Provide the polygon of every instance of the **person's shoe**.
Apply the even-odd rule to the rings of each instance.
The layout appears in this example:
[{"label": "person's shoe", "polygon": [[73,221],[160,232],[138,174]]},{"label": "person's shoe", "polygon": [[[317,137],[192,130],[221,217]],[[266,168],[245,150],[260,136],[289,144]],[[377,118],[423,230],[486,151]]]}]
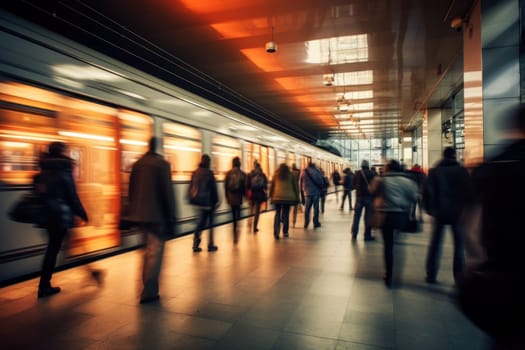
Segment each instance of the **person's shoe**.
[{"label": "person's shoe", "polygon": [[357,239],[357,235],[352,234],[352,238],[351,236],[352,241],[356,241]]},{"label": "person's shoe", "polygon": [[392,286],[392,277],[390,276],[386,276],[386,274],[383,278],[385,285],[385,286],[390,287]]},{"label": "person's shoe", "polygon": [[289,233],[284,233],[283,236],[287,238],[289,237]]},{"label": "person's shoe", "polygon": [[38,298],[41,298],[53,295],[58,293],[61,291],[60,287],[56,287],[49,286],[45,287],[39,287],[38,294]]},{"label": "person's shoe", "polygon": [[104,271],[96,269],[96,270],[91,271],[91,276],[96,283],[100,286],[103,284],[104,275]]},{"label": "person's shoe", "polygon": [[365,236],[364,241],[375,241],[376,238],[372,236],[368,237],[366,237]]},{"label": "person's shoe", "polygon": [[436,278],[435,277],[427,276],[426,275],[425,281],[426,283],[431,284],[436,284],[437,282]]},{"label": "person's shoe", "polygon": [[315,223],[314,228],[318,228],[322,226],[321,225],[320,223],[317,224],[316,225]]},{"label": "person's shoe", "polygon": [[213,252],[218,250],[218,247],[214,245],[209,245],[208,248],[208,252]]},{"label": "person's shoe", "polygon": [[280,235],[274,234],[275,240],[279,240],[280,239],[279,236]]},{"label": "person's shoe", "polygon": [[193,252],[201,252],[202,250],[202,248],[198,247],[193,247]]},{"label": "person's shoe", "polygon": [[254,231],[252,232],[256,233],[260,231],[259,230],[258,228],[254,228]]},{"label": "person's shoe", "polygon": [[161,298],[160,297],[159,295],[154,295],[156,296],[147,297],[143,297],[141,298],[139,303],[142,304],[144,304],[157,301]]}]

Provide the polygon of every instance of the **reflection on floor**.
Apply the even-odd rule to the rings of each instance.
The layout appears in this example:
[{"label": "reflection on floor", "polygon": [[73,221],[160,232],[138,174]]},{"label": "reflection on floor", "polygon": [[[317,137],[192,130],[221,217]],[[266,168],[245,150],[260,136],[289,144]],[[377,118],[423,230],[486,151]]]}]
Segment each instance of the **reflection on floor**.
[{"label": "reflection on floor", "polygon": [[[230,225],[224,225],[215,230],[218,252],[193,253],[191,249],[192,239],[188,236],[168,242],[161,280],[161,299],[158,303],[138,305],[138,294],[141,258],[139,250],[98,261],[92,265],[106,270],[105,285],[100,289],[89,279],[83,266],[56,273],[52,282],[63,289],[59,295],[37,300],[35,279],[0,289],[0,333],[3,349],[299,349],[355,349],[446,350],[487,349],[486,338],[459,313],[454,305],[450,236],[445,241],[438,285],[427,285],[424,281],[424,263],[430,225],[425,223],[424,234],[402,234],[397,237],[394,287],[388,290],[383,283],[382,241],[377,232],[377,241],[364,243],[360,232],[357,242],[351,242],[349,231],[353,212],[339,210],[334,198],[328,197],[327,212],[321,216],[322,228],[303,229],[303,217],[299,217],[297,228],[290,229],[290,237],[275,242],[272,231],[273,213],[262,214],[259,233],[253,235],[248,228],[248,220],[243,220],[239,244],[234,245]],[[207,244],[205,231],[203,245]]]}]

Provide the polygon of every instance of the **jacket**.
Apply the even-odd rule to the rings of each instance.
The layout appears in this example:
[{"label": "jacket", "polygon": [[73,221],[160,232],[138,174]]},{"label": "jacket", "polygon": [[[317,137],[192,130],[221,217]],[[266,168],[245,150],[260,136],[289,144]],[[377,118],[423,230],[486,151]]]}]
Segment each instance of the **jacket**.
[{"label": "jacket", "polygon": [[[188,192],[188,197],[191,204],[203,207],[214,208],[218,205],[219,200],[216,180],[212,171],[208,168],[200,165],[198,169],[192,174],[190,186]],[[196,191],[196,197],[192,196],[192,191]]]},{"label": "jacket", "polygon": [[390,172],[385,174],[381,177],[375,177],[371,186],[376,188],[374,195],[381,197],[381,207],[374,209],[387,212],[402,212],[409,213],[417,198],[417,183],[411,178],[409,174],[397,172]]},{"label": "jacket", "polygon": [[[226,173],[224,184],[224,187],[227,203],[232,206],[237,206],[242,204],[243,197],[246,190],[246,174],[238,167],[234,167]],[[233,173],[237,173],[240,181],[238,189],[232,191],[232,190],[228,188],[229,181]]]},{"label": "jacket", "polygon": [[166,225],[175,221],[175,207],[174,194],[171,179],[171,171],[170,164],[164,160],[162,156],[153,152],[147,152],[133,165],[130,177],[129,189],[128,193],[129,201],[127,220],[131,222],[142,223],[153,223]]},{"label": "jacket", "polygon": [[456,161],[458,160],[445,158],[440,161],[436,167],[431,169],[427,178],[424,184],[423,193],[423,200],[424,206],[428,213],[446,224],[456,223],[462,215],[467,204],[473,202],[473,190],[471,180],[467,170]]},{"label": "jacket", "polygon": [[[268,180],[265,174],[258,168],[256,168],[249,173],[246,179],[246,188],[251,190],[251,195],[250,199],[254,202],[259,202],[259,203],[263,202],[267,200],[267,196],[266,192],[268,183]],[[256,176],[261,176],[263,180],[263,188],[254,188],[252,185],[252,179]]]},{"label": "jacket", "polygon": [[322,192],[323,184],[323,177],[320,171],[316,167],[312,165],[305,168],[302,172],[300,178],[301,189],[303,190],[306,196],[320,196]]},{"label": "jacket", "polygon": [[[356,197],[371,197],[371,194],[369,190],[369,185],[372,181],[375,176],[376,176],[374,172],[367,168],[363,168],[355,172],[353,179],[353,186],[356,191]],[[365,179],[366,176],[366,181]]]},{"label": "jacket", "polygon": [[43,221],[38,225],[42,226],[55,225],[66,228],[70,228],[74,226],[74,215],[78,216],[88,222],[87,214],[82,204],[78,195],[72,173],[73,164],[71,159],[65,156],[45,156],[40,162],[41,173],[35,176],[34,183],[36,191],[41,197],[45,204],[46,210]]},{"label": "jacket", "polygon": [[298,183],[293,173],[289,173],[284,179],[281,179],[278,174],[277,170],[273,176],[273,180],[270,186],[270,196],[272,203],[277,204],[287,204],[294,205],[299,202],[299,188]]}]

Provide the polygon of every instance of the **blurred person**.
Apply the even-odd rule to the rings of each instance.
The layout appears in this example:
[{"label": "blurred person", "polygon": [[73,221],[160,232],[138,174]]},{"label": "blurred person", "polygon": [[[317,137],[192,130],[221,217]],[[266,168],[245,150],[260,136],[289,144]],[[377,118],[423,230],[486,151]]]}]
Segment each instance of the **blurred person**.
[{"label": "blurred person", "polygon": [[361,163],[361,169],[355,172],[354,176],[353,187],[356,191],[356,203],[352,227],[351,230],[353,240],[356,240],[359,230],[359,224],[363,210],[365,208],[364,222],[365,224],[364,241],[371,241],[375,240],[371,233],[371,225],[372,205],[373,197],[369,190],[369,184],[376,175],[370,170],[368,161],[364,159]]},{"label": "blurred person", "polygon": [[298,183],[289,168],[285,163],[281,163],[275,172],[270,187],[270,198],[275,207],[274,226],[274,236],[277,241],[279,238],[281,221],[283,225],[283,237],[289,237],[289,216],[290,206],[298,203],[299,199],[299,188]]},{"label": "blurred person", "polygon": [[353,210],[352,200],[352,196],[353,184],[354,175],[350,168],[349,167],[344,169],[343,174],[344,172],[343,179],[343,191],[342,200],[340,208],[340,210],[344,210],[344,204],[346,199],[348,198],[348,200],[349,210]]},{"label": "blurred person", "polygon": [[72,173],[73,169],[73,160],[65,155],[66,144],[62,142],[52,142],[48,147],[48,153],[43,155],[39,163],[41,172],[34,177],[34,185],[36,191],[45,203],[45,222],[40,223],[48,232],[48,242],[44,256],[38,290],[38,298],[46,297],[60,292],[60,287],[52,286],[51,281],[57,258],[64,238],[75,224],[73,217],[77,216],[87,223],[88,217],[78,195]]},{"label": "blurred person", "polygon": [[332,182],[334,186],[336,200],[336,204],[338,204],[339,196],[338,191],[339,193],[339,186],[341,185],[341,181],[342,179],[340,174],[338,170],[336,168],[331,175]]},{"label": "blurred person", "polygon": [[268,181],[267,177],[263,172],[260,164],[258,161],[254,161],[254,169],[247,175],[246,182],[246,187],[249,194],[251,215],[253,215],[253,232],[256,233],[259,231],[258,226],[260,211],[262,203],[267,201],[267,191]]},{"label": "blurred person", "polygon": [[175,206],[174,193],[171,178],[171,165],[160,154],[156,153],[158,138],[152,137],[149,142],[149,150],[133,164],[130,177],[128,194],[129,204],[127,220],[132,223],[136,224],[142,234],[145,245],[143,254],[142,281],[143,287],[140,298],[141,304],[159,300],[159,277],[163,259],[165,240],[173,235],[175,220]]},{"label": "blurred person", "polygon": [[403,171],[402,166],[395,160],[390,160],[386,166],[385,171],[382,177],[377,176],[372,180],[371,187],[374,197],[374,209],[383,214],[383,220],[381,228],[384,244],[384,254],[385,272],[384,281],[386,286],[390,287],[392,284],[394,249],[394,234],[396,230],[401,230],[407,225],[411,209],[417,197],[417,185],[411,176]]},{"label": "blurred person", "polygon": [[321,173],[314,163],[310,162],[306,168],[302,172],[300,176],[300,183],[301,189],[304,193],[305,199],[304,228],[308,228],[310,220],[310,216],[313,206],[313,220],[314,228],[317,228],[321,226],[319,219],[319,205],[321,194],[323,187],[323,178]]},{"label": "blurred person", "polygon": [[[293,210],[292,217],[293,227],[295,227],[296,226],[297,216],[298,211],[302,212],[302,204],[300,199],[296,204],[292,206]],[[299,188],[299,185],[300,171],[295,163],[293,163],[292,166],[292,174],[297,185]]]},{"label": "blurred person", "polygon": [[240,157],[234,157],[232,161],[232,169],[226,173],[224,184],[225,188],[226,199],[231,208],[233,225],[233,235],[234,243],[238,243],[238,221],[240,218],[241,207],[245,190],[246,174],[240,169],[241,165]]},{"label": "blurred person", "polygon": [[424,185],[423,198],[427,212],[434,217],[432,231],[426,261],[426,283],[436,283],[439,266],[443,236],[444,226],[449,224],[452,229],[454,246],[453,273],[456,283],[461,279],[464,269],[465,263],[464,240],[464,224],[461,220],[467,205],[472,202],[473,196],[472,184],[468,171],[456,159],[456,152],[454,148],[448,147],[443,150],[443,158],[435,167],[430,170]]},{"label": "blurred person", "polygon": [[[417,200],[415,204],[412,209],[411,216],[414,218],[418,217],[419,222],[422,223],[423,221],[423,210],[422,199],[423,185],[426,179],[426,176],[422,168],[419,164],[414,164],[411,169],[406,172],[411,175],[416,183],[418,187],[418,195]],[[419,215],[415,214],[419,213]]]},{"label": "blurred person", "polygon": [[[458,299],[460,307],[465,315],[492,338],[492,350],[516,350],[525,348],[525,270],[525,259],[523,259],[523,250],[525,246],[525,237],[523,227],[523,215],[525,211],[525,158],[525,105],[521,104],[517,110],[501,118],[502,127],[501,133],[506,136],[506,145],[499,154],[489,159],[473,170],[472,177],[477,201],[469,214],[475,213],[474,220],[479,227],[477,231],[471,226],[471,230],[480,235],[473,240],[482,250],[482,254],[475,255],[481,261],[467,269],[458,289]],[[506,125],[506,118],[511,118]]]},{"label": "blurred person", "polygon": [[326,197],[328,193],[329,181],[325,174],[323,169],[320,169],[321,175],[322,173],[323,182],[322,189],[320,197],[320,212],[324,214],[325,209]]},{"label": "blurred person", "polygon": [[211,159],[209,155],[203,153],[198,168],[192,173],[188,194],[190,203],[196,207],[198,212],[198,222],[194,233],[193,246],[193,252],[201,252],[200,244],[201,242],[201,235],[207,224],[209,225],[208,247],[207,248],[210,253],[218,250],[218,248],[214,243],[213,222],[215,209],[217,208],[219,201],[217,186],[215,177],[210,167]]}]

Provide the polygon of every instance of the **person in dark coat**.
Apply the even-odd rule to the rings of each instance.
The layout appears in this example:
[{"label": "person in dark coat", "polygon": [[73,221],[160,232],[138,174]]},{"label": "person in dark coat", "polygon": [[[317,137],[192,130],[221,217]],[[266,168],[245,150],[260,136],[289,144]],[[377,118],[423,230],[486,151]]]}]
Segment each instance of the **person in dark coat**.
[{"label": "person in dark coat", "polygon": [[412,209],[411,217],[416,218],[416,212],[419,211],[418,219],[421,224],[423,221],[423,208],[422,199],[423,185],[426,179],[426,176],[422,168],[419,164],[414,164],[411,169],[406,172],[411,175],[416,183],[418,187],[418,197],[416,202]]},{"label": "person in dark coat", "polygon": [[308,228],[310,220],[310,216],[313,206],[313,216],[312,220],[315,228],[321,227],[321,224],[319,220],[320,203],[321,194],[323,190],[323,177],[320,171],[314,163],[310,162],[306,168],[301,172],[300,179],[300,186],[306,198],[305,200],[304,223],[304,228]]},{"label": "person in dark coat", "polygon": [[241,207],[245,190],[246,174],[240,169],[241,165],[240,157],[234,157],[232,161],[232,169],[226,173],[224,184],[226,199],[231,208],[232,214],[234,243],[238,243],[238,221],[240,217]]},{"label": "person in dark coat", "polygon": [[361,164],[361,169],[355,172],[353,182],[354,189],[356,190],[356,204],[353,222],[351,230],[353,240],[356,240],[359,230],[359,222],[360,222],[363,209],[365,209],[365,217],[364,215],[365,226],[364,241],[371,241],[375,240],[371,233],[371,220],[373,208],[372,207],[373,197],[369,190],[369,184],[376,175],[370,169],[368,160],[363,160]]},{"label": "person in dark coat", "polygon": [[218,205],[219,201],[216,179],[210,167],[211,160],[208,154],[203,154],[198,169],[192,175],[188,195],[191,204],[195,206],[199,213],[197,226],[195,230],[193,244],[193,252],[199,252],[203,250],[200,248],[201,234],[209,222],[208,252],[218,251],[218,247],[214,244],[213,223],[214,213]]},{"label": "person in dark coat", "polygon": [[[294,228],[296,225],[297,219],[297,215],[298,211],[302,212],[302,204],[300,199],[296,204],[292,205],[292,223]],[[297,184],[299,187],[300,170],[295,163],[294,164],[293,162],[291,171],[294,178],[294,180]],[[299,189],[299,193],[300,195],[300,191]]]},{"label": "person in dark coat", "polygon": [[74,226],[74,216],[80,217],[84,222],[88,222],[88,216],[78,196],[74,180],[72,175],[73,165],[73,160],[65,155],[66,145],[62,142],[52,142],[48,148],[48,153],[43,156],[40,162],[41,173],[34,177],[34,184],[36,192],[41,196],[46,204],[46,222],[43,222],[41,226],[45,227],[48,233],[49,240],[44,257],[38,291],[38,298],[49,296],[60,292],[60,288],[51,285],[52,274],[56,264],[57,257],[64,238],[68,232],[68,230]]},{"label": "person in dark coat", "polygon": [[435,283],[438,272],[444,226],[451,225],[453,236],[454,247],[453,270],[454,278],[456,282],[460,280],[464,270],[465,263],[464,240],[464,225],[461,219],[467,206],[473,199],[473,192],[471,180],[467,169],[459,164],[456,158],[456,152],[454,148],[446,147],[443,153],[443,158],[435,167],[431,169],[424,185],[423,198],[427,212],[434,217],[433,227],[426,262],[426,283]]},{"label": "person in dark coat", "polygon": [[352,199],[352,195],[351,195],[353,188],[353,179],[354,175],[350,168],[345,168],[343,172],[343,191],[342,200],[340,208],[340,210],[344,210],[344,204],[346,199],[348,198],[348,200],[349,210],[353,210]]},{"label": "person in dark coat", "polygon": [[256,233],[259,231],[258,226],[259,219],[261,206],[263,202],[267,201],[267,191],[268,181],[267,177],[262,170],[261,166],[258,161],[254,161],[254,169],[247,175],[246,184],[247,191],[249,192],[250,207],[251,213],[253,216],[253,232]]},{"label": "person in dark coat", "polygon": [[133,165],[130,177],[129,190],[129,208],[127,220],[136,224],[142,233],[145,244],[144,249],[142,279],[143,287],[139,303],[151,302],[159,299],[159,276],[161,268],[165,243],[165,239],[172,235],[175,222],[175,203],[171,177],[171,165],[156,151],[158,138],[152,137],[149,143],[149,150]]}]

